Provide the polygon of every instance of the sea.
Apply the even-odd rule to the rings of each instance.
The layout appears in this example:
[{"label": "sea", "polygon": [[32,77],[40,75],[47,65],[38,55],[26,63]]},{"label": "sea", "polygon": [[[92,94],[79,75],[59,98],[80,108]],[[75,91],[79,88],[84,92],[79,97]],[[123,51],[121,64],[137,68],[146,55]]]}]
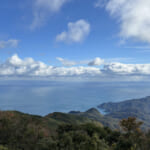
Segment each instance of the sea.
[{"label": "sea", "polygon": [[34,81],[7,81],[3,80],[5,81],[0,81],[0,110],[14,110],[19,111],[30,114],[39,115],[43,116],[53,112],[61,112],[78,111],[85,111],[91,108],[96,108],[100,104],[110,102],[118,102],[130,99],[142,98],[143,97],[150,96],[150,82],[68,82],[56,81],[58,82],[50,81],[42,81],[38,80]]}]

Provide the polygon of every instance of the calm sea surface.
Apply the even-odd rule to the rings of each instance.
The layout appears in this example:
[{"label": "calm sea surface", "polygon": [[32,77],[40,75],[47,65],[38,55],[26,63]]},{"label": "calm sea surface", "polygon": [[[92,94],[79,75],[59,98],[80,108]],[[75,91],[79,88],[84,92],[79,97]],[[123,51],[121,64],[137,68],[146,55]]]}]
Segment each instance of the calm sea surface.
[{"label": "calm sea surface", "polygon": [[150,96],[150,82],[146,82],[140,83],[141,82],[131,83],[133,82],[127,83],[113,83],[91,82],[85,82],[81,83],[81,82],[74,83],[68,82],[58,82],[36,81],[0,81],[0,110],[16,110],[21,111],[27,113],[41,115],[45,115],[52,112],[66,112],[74,110],[84,111],[92,107],[97,107],[99,104],[112,101],[113,102],[121,101],[134,98],[139,98],[147,96]]}]

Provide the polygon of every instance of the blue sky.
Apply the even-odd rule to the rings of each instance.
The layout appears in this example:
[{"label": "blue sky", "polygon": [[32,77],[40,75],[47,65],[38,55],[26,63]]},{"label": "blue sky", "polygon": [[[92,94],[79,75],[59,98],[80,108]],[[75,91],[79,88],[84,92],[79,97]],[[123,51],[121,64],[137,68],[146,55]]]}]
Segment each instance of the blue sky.
[{"label": "blue sky", "polygon": [[[0,70],[0,74],[2,78],[7,77],[15,77],[19,78],[23,77],[40,76],[52,77],[54,78],[58,76],[68,77],[77,76],[90,78],[99,79],[104,77],[109,78],[114,78],[118,79],[118,75],[122,80],[122,76],[126,77],[130,76],[132,80],[145,80],[149,79],[150,69],[149,59],[150,51],[150,2],[147,0],[135,0],[134,2],[130,0],[71,0],[12,0],[2,0],[0,3],[0,57],[1,61]],[[49,70],[48,66],[57,67],[57,71],[53,69]],[[45,65],[41,70],[39,61]],[[32,65],[37,67],[33,70]],[[32,58],[32,61],[27,58]]]}]

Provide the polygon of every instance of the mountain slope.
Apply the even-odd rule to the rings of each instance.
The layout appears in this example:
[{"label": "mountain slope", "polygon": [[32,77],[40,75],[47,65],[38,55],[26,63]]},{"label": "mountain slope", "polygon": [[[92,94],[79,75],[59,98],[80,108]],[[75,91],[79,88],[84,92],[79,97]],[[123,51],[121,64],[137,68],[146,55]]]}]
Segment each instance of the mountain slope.
[{"label": "mountain slope", "polygon": [[106,116],[119,119],[128,118],[126,117],[132,116],[137,118],[143,121],[144,122],[144,126],[147,128],[149,128],[150,126],[150,96],[147,97],[139,99],[126,100],[126,101],[115,103],[109,102],[111,103],[104,103],[98,106],[98,108],[103,109],[108,113],[104,116]]},{"label": "mountain slope", "polygon": [[105,126],[107,126],[111,128],[112,129],[120,128],[119,127],[118,123],[119,121],[120,120],[111,117],[109,116],[105,116],[101,114],[100,113],[97,109],[93,108],[90,109],[85,112],[73,111],[69,112],[69,113],[74,115],[77,116],[77,115],[80,116],[84,117],[97,121],[101,123]]}]

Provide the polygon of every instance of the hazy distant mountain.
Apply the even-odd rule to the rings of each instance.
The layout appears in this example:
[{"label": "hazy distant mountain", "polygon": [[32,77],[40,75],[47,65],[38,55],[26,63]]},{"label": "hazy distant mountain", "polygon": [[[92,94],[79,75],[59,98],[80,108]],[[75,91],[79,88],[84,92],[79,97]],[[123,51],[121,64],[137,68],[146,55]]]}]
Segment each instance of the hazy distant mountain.
[{"label": "hazy distant mountain", "polygon": [[120,119],[126,118],[130,116],[136,117],[144,122],[144,127],[150,127],[150,96],[147,97],[138,99],[127,100],[122,102],[112,103],[113,102],[108,103],[104,103],[98,106],[98,108],[103,109],[107,112],[106,117],[110,117]]}]

